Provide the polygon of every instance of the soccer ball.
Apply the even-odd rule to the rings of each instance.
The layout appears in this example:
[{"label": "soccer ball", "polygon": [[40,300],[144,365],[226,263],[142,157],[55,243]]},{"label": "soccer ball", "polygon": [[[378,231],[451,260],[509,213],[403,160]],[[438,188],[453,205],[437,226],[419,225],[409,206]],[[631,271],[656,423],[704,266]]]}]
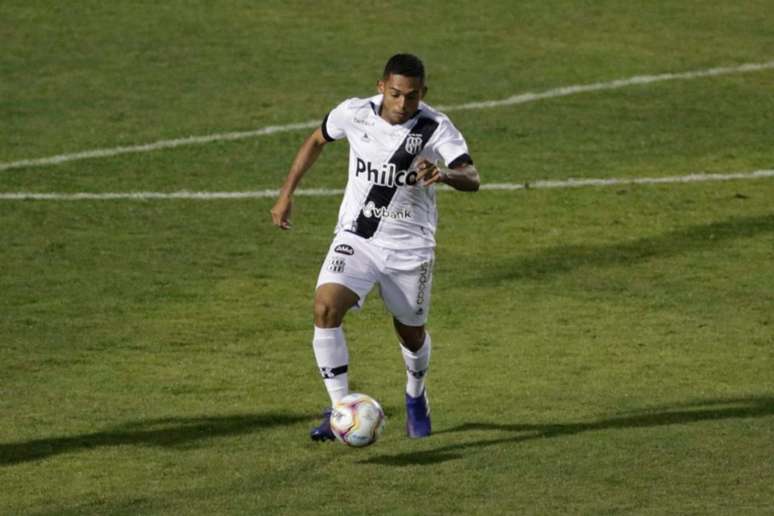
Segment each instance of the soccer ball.
[{"label": "soccer ball", "polygon": [[350,446],[357,447],[367,446],[375,442],[383,431],[385,424],[385,416],[383,410],[378,402],[369,396],[361,393],[351,393],[334,404],[330,419],[331,429],[336,438],[341,442]]}]

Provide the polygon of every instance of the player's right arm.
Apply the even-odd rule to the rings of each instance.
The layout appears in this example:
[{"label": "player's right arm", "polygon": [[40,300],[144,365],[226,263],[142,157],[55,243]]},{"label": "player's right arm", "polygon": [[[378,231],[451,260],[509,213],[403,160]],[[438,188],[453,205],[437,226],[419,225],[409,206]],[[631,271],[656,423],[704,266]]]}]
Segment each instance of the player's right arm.
[{"label": "player's right arm", "polygon": [[328,141],[323,134],[321,128],[317,128],[304,142],[299,149],[292,163],[287,177],[280,190],[277,201],[271,211],[272,223],[282,229],[290,229],[290,218],[292,206],[292,196],[305,173],[309,170],[319,156],[324,146]]}]

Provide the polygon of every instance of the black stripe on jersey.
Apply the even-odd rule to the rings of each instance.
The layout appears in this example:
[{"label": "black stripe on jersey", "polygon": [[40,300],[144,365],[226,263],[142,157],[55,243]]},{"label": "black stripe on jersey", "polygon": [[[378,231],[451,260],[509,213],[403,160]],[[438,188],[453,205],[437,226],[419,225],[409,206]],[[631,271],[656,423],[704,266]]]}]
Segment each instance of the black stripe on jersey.
[{"label": "black stripe on jersey", "polygon": [[449,168],[454,168],[462,165],[473,164],[473,161],[470,155],[465,153],[460,156],[456,158],[446,166]]},{"label": "black stripe on jersey", "polygon": [[330,136],[327,130],[327,123],[329,116],[329,112],[324,118],[324,119],[321,125],[321,130],[324,137],[328,142],[332,142],[336,140]]},{"label": "black stripe on jersey", "polygon": [[[416,155],[420,153],[431,137],[438,126],[438,122],[432,119],[421,117],[414,126],[390,159],[389,163],[394,164],[397,170],[407,170],[410,166]],[[397,190],[398,186],[391,186],[373,185],[370,190],[364,202],[363,207],[371,203],[377,208],[384,208],[388,207]],[[381,221],[381,217],[368,217],[361,211],[352,232],[367,239],[373,237]],[[422,137],[422,147],[413,154],[406,151],[406,143],[409,138],[418,134]]]}]

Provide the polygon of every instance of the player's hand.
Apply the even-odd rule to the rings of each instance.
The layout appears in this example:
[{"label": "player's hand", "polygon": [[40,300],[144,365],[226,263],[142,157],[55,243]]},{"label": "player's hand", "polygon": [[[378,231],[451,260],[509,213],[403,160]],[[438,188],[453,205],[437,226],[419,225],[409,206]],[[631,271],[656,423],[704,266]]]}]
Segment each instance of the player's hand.
[{"label": "player's hand", "polygon": [[417,180],[421,185],[426,187],[438,182],[443,182],[444,176],[440,169],[434,164],[425,159],[421,159],[416,165],[417,175]]},{"label": "player's hand", "polygon": [[281,229],[286,230],[291,229],[290,216],[292,208],[292,202],[291,197],[280,195],[271,211],[272,220],[273,224]]}]

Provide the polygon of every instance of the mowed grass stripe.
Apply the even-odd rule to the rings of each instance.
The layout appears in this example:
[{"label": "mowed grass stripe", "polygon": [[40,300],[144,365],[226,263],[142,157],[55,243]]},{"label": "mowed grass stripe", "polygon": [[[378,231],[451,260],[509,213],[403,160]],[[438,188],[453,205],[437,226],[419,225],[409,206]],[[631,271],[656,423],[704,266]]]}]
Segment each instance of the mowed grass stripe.
[{"label": "mowed grass stripe", "polygon": [[[629,86],[676,80],[685,80],[774,69],[774,60],[758,63],[753,63],[685,72],[634,76],[629,78],[610,81],[560,87],[537,93],[526,93],[514,95],[504,99],[475,102],[449,106],[439,105],[440,110],[449,112],[465,110],[498,108],[542,100],[589,92],[617,89]],[[229,141],[245,139],[311,128],[317,126],[321,121],[309,121],[271,126],[248,131],[220,133],[198,136],[192,136],[143,144],[90,150],[41,158],[29,159],[0,163],[0,171],[16,169],[49,166],[79,160],[110,157],[133,153],[142,153],[185,146],[206,144],[221,141]]]},{"label": "mowed grass stripe", "polygon": [[[481,190],[495,191],[510,190],[575,188],[597,186],[667,184],[761,179],[774,177],[774,170],[757,170],[759,171],[721,174],[694,174],[679,176],[628,178],[547,180],[521,183],[493,183],[481,185]],[[51,201],[106,200],[226,200],[274,198],[278,195],[278,189],[236,192],[196,192],[182,191],[165,193],[159,192],[51,193],[17,192],[0,193],[0,200],[12,201],[28,200]],[[344,191],[340,189],[298,189],[294,195],[308,197],[341,195]],[[449,187],[444,185],[439,187],[439,191],[451,191]]]}]

